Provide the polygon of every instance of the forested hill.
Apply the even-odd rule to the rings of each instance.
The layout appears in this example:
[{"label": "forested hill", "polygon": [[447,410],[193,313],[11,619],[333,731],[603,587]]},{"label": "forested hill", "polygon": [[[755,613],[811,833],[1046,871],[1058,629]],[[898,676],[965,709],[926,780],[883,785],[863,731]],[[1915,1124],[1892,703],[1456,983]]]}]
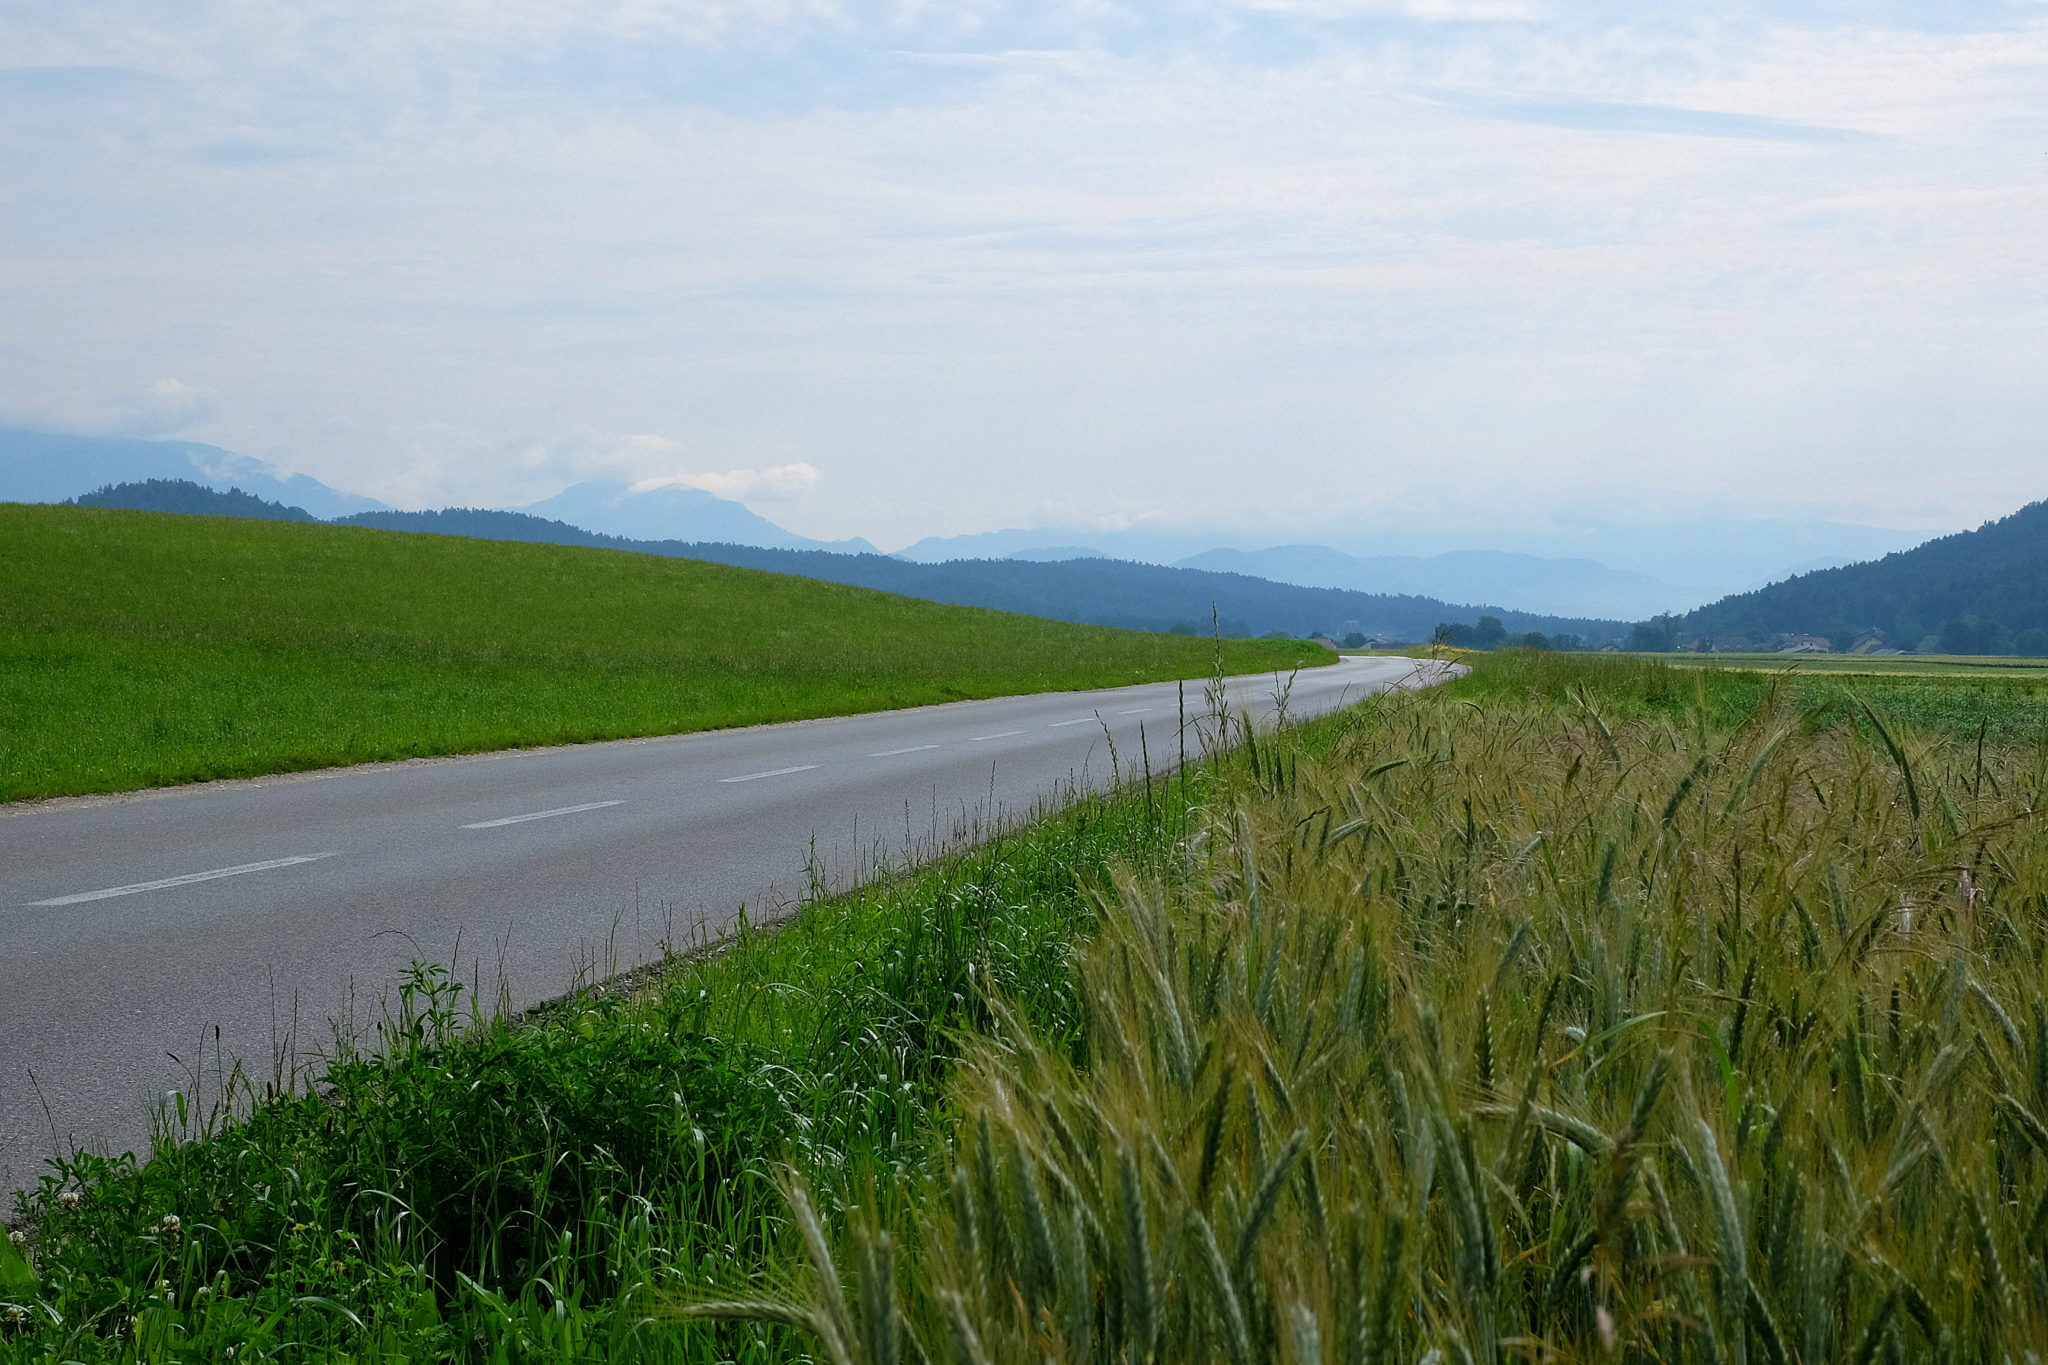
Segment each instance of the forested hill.
[{"label": "forested hill", "polygon": [[2037,502],[1977,529],[1942,537],[1871,562],[1813,572],[1701,607],[1683,619],[1684,632],[1697,635],[1747,635],[1756,639],[1777,631],[1835,635],[1876,628],[1900,648],[1915,649],[1930,635],[1940,651],[1958,653],[2048,653],[2048,502]]},{"label": "forested hill", "polygon": [[305,509],[263,499],[237,488],[223,491],[212,489],[187,480],[153,479],[107,485],[69,500],[67,505],[190,514],[233,516],[253,519],[310,522],[317,519]]},{"label": "forested hill", "polygon": [[[518,512],[453,508],[426,512],[374,511],[339,519],[338,524],[499,540],[590,546],[709,561],[871,588],[934,601],[989,608],[1078,623],[1155,631],[1182,629],[1208,635],[1214,618],[1226,635],[1341,633],[1385,634],[1411,641],[1427,641],[1440,622],[1474,623],[1482,614],[1498,617],[1508,631],[1579,636],[1591,642],[1619,637],[1626,627],[1620,622],[1553,617],[1486,606],[1448,604],[1435,598],[1302,587],[1244,575],[1103,559],[1040,562],[1004,559],[918,563],[881,555],[763,548],[719,543],[626,540]],[[194,487],[192,502],[174,509],[223,515],[258,515],[241,500]],[[132,485],[96,494],[100,506],[137,505],[121,500]],[[172,511],[159,489],[146,505]]]}]

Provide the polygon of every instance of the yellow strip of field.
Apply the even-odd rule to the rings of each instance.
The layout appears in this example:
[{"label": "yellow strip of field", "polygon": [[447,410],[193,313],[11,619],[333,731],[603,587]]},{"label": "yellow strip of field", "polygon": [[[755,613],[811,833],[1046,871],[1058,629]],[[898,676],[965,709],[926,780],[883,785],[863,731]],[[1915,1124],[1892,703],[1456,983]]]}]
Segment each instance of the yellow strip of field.
[{"label": "yellow strip of field", "polygon": [[1767,653],[1718,653],[1696,654],[1673,653],[1649,655],[1675,666],[1777,671],[1792,670],[1804,674],[1995,677],[2048,677],[2048,659],[2014,656],[1799,654]]}]

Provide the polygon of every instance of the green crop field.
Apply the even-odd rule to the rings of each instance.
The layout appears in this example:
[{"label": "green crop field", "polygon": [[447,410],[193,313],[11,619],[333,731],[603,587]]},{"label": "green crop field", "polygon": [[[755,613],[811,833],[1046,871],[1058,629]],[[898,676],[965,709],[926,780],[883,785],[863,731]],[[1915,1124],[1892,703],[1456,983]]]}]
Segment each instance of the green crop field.
[{"label": "green crop field", "polygon": [[[530,1021],[472,1020],[447,978],[422,967],[372,1049],[344,1053],[312,1098],[244,1091],[254,1116],[219,1122],[208,1090],[188,1117],[203,1129],[144,1165],[79,1158],[27,1199],[0,1259],[0,1361],[401,1360],[1008,1365],[1118,1363],[2029,1361],[2048,1355],[2048,747],[2035,735],[1907,719],[1855,678],[1820,705],[1768,678],[1623,657],[1503,652],[1433,693],[1386,697],[1072,809],[916,876],[808,907],[789,927],[670,970],[635,995],[592,993]],[[2000,685],[1962,677],[1933,683],[1966,694]]]},{"label": "green crop field", "polygon": [[[0,800],[119,790],[359,762],[679,732],[1001,695],[1202,676],[1219,664],[1215,642],[1065,624],[692,561],[617,552],[263,521],[0,504]],[[1331,661],[1326,650],[1290,642],[1223,641],[1222,668],[1243,674]]]}]

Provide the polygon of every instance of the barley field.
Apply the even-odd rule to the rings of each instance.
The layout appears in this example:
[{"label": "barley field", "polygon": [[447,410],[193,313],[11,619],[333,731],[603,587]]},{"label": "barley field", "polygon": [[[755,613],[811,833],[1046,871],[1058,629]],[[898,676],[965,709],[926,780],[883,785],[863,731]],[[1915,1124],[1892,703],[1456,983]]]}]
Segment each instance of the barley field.
[{"label": "barley field", "polygon": [[1012,1014],[964,1053],[945,1153],[909,1223],[827,1231],[794,1181],[791,1208],[807,1236],[808,1290],[692,1301],[686,1313],[798,1323],[829,1362],[950,1362],[2033,1361],[2048,1357],[2048,849],[2042,834],[2048,747],[1892,726],[1875,707],[1822,723],[1790,693],[1653,708],[1671,673],[1657,662],[1522,656],[1488,660],[1471,685],[1367,706],[1318,746],[1247,752],[1243,783],[1169,868],[1133,869],[1101,903],[1102,929],[1078,960],[1085,1044],[1067,1048]]}]

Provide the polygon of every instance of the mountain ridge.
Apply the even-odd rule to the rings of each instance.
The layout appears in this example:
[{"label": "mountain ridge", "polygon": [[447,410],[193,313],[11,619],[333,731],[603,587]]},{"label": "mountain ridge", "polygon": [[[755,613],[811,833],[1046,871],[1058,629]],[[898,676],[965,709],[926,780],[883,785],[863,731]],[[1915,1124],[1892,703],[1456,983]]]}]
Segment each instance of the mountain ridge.
[{"label": "mountain ridge", "polygon": [[2048,499],[2027,504],[2013,513],[1872,561],[1814,571],[1710,603],[1668,623],[1686,636],[1759,638],[1774,633],[1801,633],[1837,637],[1877,629],[1896,647],[1919,650],[1924,644],[1945,653],[2048,653]]}]

